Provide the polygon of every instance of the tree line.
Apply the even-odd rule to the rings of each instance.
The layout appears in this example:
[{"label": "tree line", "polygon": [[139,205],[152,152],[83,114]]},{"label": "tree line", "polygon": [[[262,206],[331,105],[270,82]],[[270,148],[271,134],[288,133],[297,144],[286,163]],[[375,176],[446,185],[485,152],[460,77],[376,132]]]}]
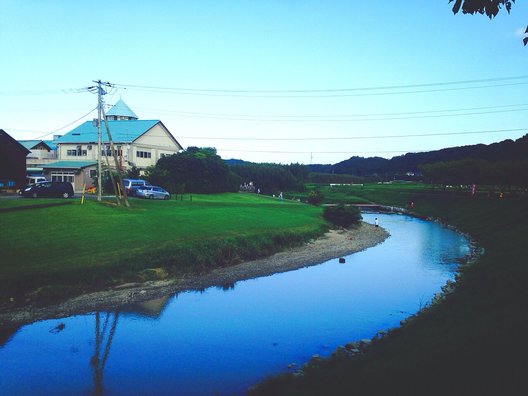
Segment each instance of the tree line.
[{"label": "tree line", "polygon": [[423,175],[423,181],[431,184],[433,188],[438,187],[445,190],[448,185],[455,186],[487,185],[492,188],[497,187],[501,190],[511,191],[513,187],[518,187],[526,191],[528,188],[528,160],[508,161],[494,162],[476,159],[464,159],[462,160],[425,164],[421,166],[421,171]]}]

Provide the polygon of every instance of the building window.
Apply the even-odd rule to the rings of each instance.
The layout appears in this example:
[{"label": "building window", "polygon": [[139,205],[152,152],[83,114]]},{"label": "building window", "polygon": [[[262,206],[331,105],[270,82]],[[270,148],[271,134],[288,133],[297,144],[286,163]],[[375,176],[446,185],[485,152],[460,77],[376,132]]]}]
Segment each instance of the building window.
[{"label": "building window", "polygon": [[74,177],[75,173],[73,172],[67,172],[69,171],[63,172],[58,171],[54,172],[51,172],[51,180],[53,181],[64,182],[68,182],[73,183],[74,181]]},{"label": "building window", "polygon": [[87,156],[87,150],[80,150],[71,149],[67,150],[67,156]]},{"label": "building window", "polygon": [[136,151],[136,156],[139,158],[151,158],[151,152],[141,151]]},{"label": "building window", "polygon": [[115,148],[113,152],[112,152],[111,147],[112,146],[106,146],[106,148],[103,148],[101,152],[102,157],[103,156],[107,156],[109,157],[113,155],[112,153],[114,152],[114,154],[117,154],[117,156],[122,156],[122,151],[121,146],[117,146],[117,151]]}]

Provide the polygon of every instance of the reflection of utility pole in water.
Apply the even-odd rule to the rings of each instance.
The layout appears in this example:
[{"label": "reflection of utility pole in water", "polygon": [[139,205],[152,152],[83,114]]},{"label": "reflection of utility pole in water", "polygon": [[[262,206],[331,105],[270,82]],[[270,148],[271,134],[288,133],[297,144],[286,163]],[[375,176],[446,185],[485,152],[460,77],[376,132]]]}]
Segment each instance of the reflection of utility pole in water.
[{"label": "reflection of utility pole in water", "polygon": [[90,361],[93,371],[94,391],[94,395],[98,396],[103,394],[103,371],[109,354],[112,341],[117,325],[119,315],[119,311],[114,311],[112,322],[109,329],[110,318],[112,314],[108,312],[106,313],[102,326],[101,323],[101,316],[100,312],[96,312],[95,317],[95,351]]}]

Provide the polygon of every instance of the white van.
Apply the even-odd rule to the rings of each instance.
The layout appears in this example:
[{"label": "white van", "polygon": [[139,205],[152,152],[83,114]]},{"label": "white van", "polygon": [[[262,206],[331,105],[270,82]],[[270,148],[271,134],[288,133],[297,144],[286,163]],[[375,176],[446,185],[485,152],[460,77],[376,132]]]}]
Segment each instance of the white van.
[{"label": "white van", "polygon": [[128,197],[129,196],[135,196],[135,193],[139,186],[140,187],[147,186],[151,186],[151,184],[147,181],[140,179],[123,179],[124,188],[125,188]]},{"label": "white van", "polygon": [[34,184],[36,183],[48,181],[42,176],[27,176],[26,180],[26,184]]}]

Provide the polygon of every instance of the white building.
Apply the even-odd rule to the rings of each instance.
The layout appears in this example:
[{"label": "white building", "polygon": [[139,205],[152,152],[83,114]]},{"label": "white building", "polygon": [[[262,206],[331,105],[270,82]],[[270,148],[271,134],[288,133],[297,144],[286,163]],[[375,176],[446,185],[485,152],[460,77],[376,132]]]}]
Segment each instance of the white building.
[{"label": "white building", "polygon": [[[106,117],[121,170],[127,170],[134,166],[141,171],[156,164],[159,158],[177,153],[183,148],[160,120],[139,120],[133,111],[121,99],[107,112]],[[46,179],[74,182],[74,189],[80,189],[85,182],[89,187],[95,174],[98,155],[97,151],[98,131],[96,122],[87,121],[53,142],[57,145],[57,163],[51,163],[43,166]],[[101,123],[102,141],[101,152],[102,164],[106,165],[106,155],[111,167],[115,167],[111,151],[105,123]],[[75,168],[65,167],[69,162]]]}]

